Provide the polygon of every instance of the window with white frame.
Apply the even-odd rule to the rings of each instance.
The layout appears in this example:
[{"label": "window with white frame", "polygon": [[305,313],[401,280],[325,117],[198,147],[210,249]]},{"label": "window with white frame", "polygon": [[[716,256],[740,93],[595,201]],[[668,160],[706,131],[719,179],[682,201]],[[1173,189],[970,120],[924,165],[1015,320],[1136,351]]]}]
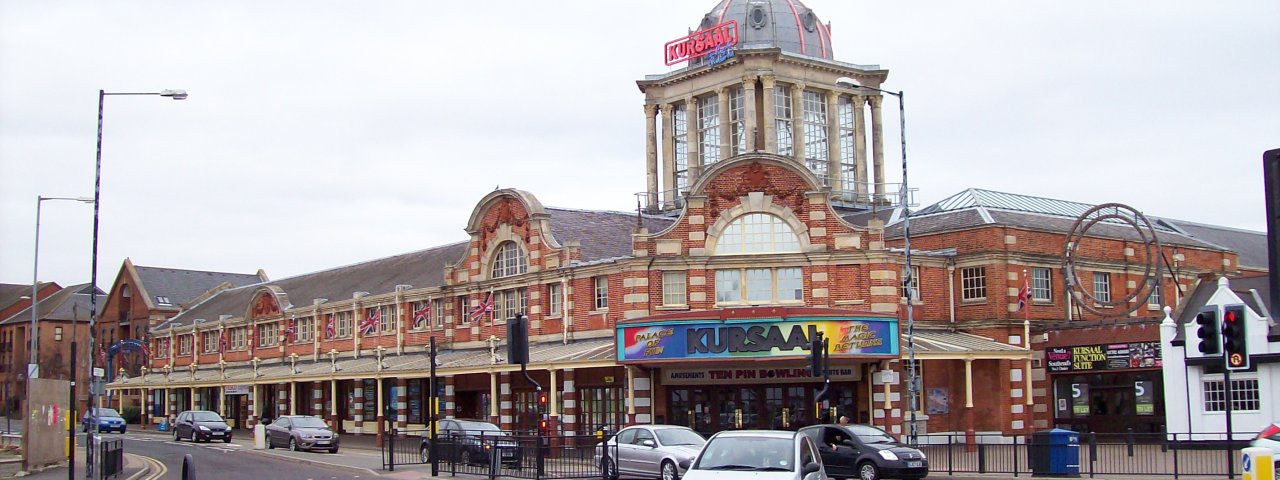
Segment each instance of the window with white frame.
[{"label": "window with white frame", "polygon": [[[1241,378],[1231,380],[1231,407],[1233,412],[1256,411],[1260,410],[1260,400],[1259,383],[1256,378]],[[1202,381],[1204,408],[1204,412],[1225,412],[1227,398],[1224,380],[1220,379]]]},{"label": "window with white frame", "polygon": [[218,349],[218,331],[210,331],[202,333],[202,353],[216,353]]},{"label": "window with white frame", "polygon": [[1153,287],[1151,293],[1148,298],[1148,305],[1149,309],[1158,309],[1163,305],[1162,292],[1162,282],[1157,282]]},{"label": "window with white frame", "polygon": [[430,300],[418,300],[410,303],[410,311],[408,315],[409,330],[422,330],[430,328],[432,326],[429,318],[421,318],[420,315],[426,315],[426,317],[430,317],[432,313]]},{"label": "window with white frame", "polygon": [[818,176],[827,187],[831,185],[829,173],[828,130],[827,119],[828,115],[825,95],[820,92],[805,90],[803,94],[803,122],[805,147],[804,152],[806,166]]},{"label": "window with white frame", "polygon": [[527,267],[527,258],[517,243],[513,241],[507,241],[500,244],[496,249],[497,251],[493,260],[491,272],[491,278],[499,278],[526,273]]},{"label": "window with white frame", "polygon": [[849,96],[840,96],[838,103],[839,142],[840,148],[841,181],[839,188],[848,195],[857,190],[856,186],[857,178],[856,179],[855,121],[853,99]]},{"label": "window with white frame", "polygon": [[1098,302],[1111,302],[1111,289],[1110,274],[1105,272],[1095,272],[1093,275],[1093,295]]},{"label": "window with white frame", "polygon": [[190,355],[192,351],[193,341],[193,336],[189,335],[181,335],[179,338],[179,342],[178,355]]},{"label": "window with white frame", "polygon": [[686,190],[688,186],[688,132],[687,107],[682,104],[673,106],[671,119],[673,136],[674,156],[674,174],[677,193]]},{"label": "window with white frame", "polygon": [[295,331],[295,343],[311,343],[315,337],[315,318],[310,316],[295,319],[294,327]]},{"label": "window with white frame", "polygon": [[986,298],[986,284],[985,267],[965,267],[961,269],[961,276],[962,300],[971,301],[982,300]]},{"label": "window with white frame", "polygon": [[607,276],[599,276],[593,277],[594,309],[597,310],[604,310],[608,308],[608,280]]},{"label": "window with white frame", "polygon": [[394,332],[397,327],[399,319],[399,309],[397,305],[384,305],[379,307],[380,317],[379,331],[383,333],[389,333]]},{"label": "window with white frame", "polygon": [[716,243],[715,255],[774,253],[800,252],[799,238],[788,224],[776,216],[764,213],[750,213],[736,218],[726,226]]},{"label": "window with white frame", "polygon": [[562,285],[558,283],[552,283],[547,285],[548,287],[548,303],[547,307],[548,315],[552,317],[556,317],[562,315],[562,310],[563,296]]},{"label": "window with white frame", "polygon": [[730,108],[730,127],[732,151],[732,155],[738,155],[746,153],[746,139],[748,134],[745,130],[745,112],[744,91],[742,87],[737,87],[730,90],[729,96]]},{"label": "window with white frame", "polygon": [[719,96],[713,94],[697,100],[699,109],[698,114],[699,129],[698,133],[699,145],[699,153],[703,165],[711,165],[720,159],[720,135]]},{"label": "window with white frame", "polygon": [[662,304],[665,306],[681,306],[686,305],[687,300],[686,287],[686,271],[663,271],[662,276],[663,300]]},{"label": "window with white frame", "polygon": [[905,265],[900,271],[902,278],[902,286],[901,297],[906,298],[909,296],[912,300],[917,302],[921,300],[919,286],[920,266],[911,266],[911,274],[909,279],[907,278]]},{"label": "window with white frame", "polygon": [[233,351],[241,351],[247,349],[247,327],[234,327],[229,330],[229,349]]},{"label": "window with white frame", "polygon": [[1034,267],[1031,271],[1031,299],[1038,301],[1051,301],[1052,297],[1052,272],[1050,268],[1038,267]]},{"label": "window with white frame", "polygon": [[802,269],[794,267],[784,267],[782,268],[739,268],[717,269],[715,274],[716,284],[716,304],[721,305],[744,304],[758,305],[763,304],[792,303],[803,301],[803,290]]},{"label": "window with white frame", "polygon": [[432,300],[433,315],[433,321],[436,328],[442,328],[445,326],[444,303],[441,298],[436,300]]},{"label": "window with white frame", "polygon": [[258,347],[271,347],[279,344],[279,325],[275,321],[258,325]]},{"label": "window with white frame", "polygon": [[353,331],[353,313],[350,311],[341,311],[336,312],[335,327],[335,338],[350,338]]},{"label": "window with white frame", "polygon": [[792,102],[789,88],[785,86],[776,86],[773,93],[774,97],[776,144],[777,154],[784,156],[793,156]]},{"label": "window with white frame", "polygon": [[501,324],[505,324],[505,320],[527,312],[527,299],[526,290],[523,286],[519,288],[511,289],[495,292],[495,319]]}]

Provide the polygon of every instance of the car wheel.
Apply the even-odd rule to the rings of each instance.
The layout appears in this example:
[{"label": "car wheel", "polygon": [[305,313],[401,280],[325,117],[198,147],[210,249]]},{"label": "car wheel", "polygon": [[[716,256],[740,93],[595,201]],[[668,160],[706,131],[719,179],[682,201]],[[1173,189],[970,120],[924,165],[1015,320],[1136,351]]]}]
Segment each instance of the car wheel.
[{"label": "car wheel", "polygon": [[429,445],[422,445],[420,448],[420,457],[421,463],[431,463],[430,454],[430,449]]},{"label": "car wheel", "polygon": [[231,437],[229,436],[225,437],[224,436],[223,442],[226,443],[230,443],[231,441]]},{"label": "car wheel", "polygon": [[274,441],[272,436],[268,435],[266,439],[266,441],[268,449],[274,449],[275,447]]},{"label": "car wheel", "polygon": [[336,454],[338,453],[338,449],[339,448],[335,447],[329,450],[330,455],[331,454]]},{"label": "car wheel", "polygon": [[618,473],[614,462],[612,458],[607,458],[602,461],[601,469],[604,477],[608,480],[614,480],[618,479]]},{"label": "car wheel", "polygon": [[177,429],[175,428],[173,432],[174,440],[176,442],[181,441],[181,438]]},{"label": "car wheel", "polygon": [[679,478],[678,472],[676,466],[669,460],[662,461],[661,470],[661,480],[678,480]]},{"label": "car wheel", "polygon": [[291,436],[288,445],[288,449],[291,451],[298,451],[298,447],[296,441],[296,439],[292,437]]},{"label": "car wheel", "polygon": [[871,462],[864,462],[858,465],[859,480],[879,480],[879,474],[877,466]]},{"label": "car wheel", "polygon": [[194,428],[191,433],[190,440],[193,443],[198,443],[199,441],[197,434],[197,432]]}]

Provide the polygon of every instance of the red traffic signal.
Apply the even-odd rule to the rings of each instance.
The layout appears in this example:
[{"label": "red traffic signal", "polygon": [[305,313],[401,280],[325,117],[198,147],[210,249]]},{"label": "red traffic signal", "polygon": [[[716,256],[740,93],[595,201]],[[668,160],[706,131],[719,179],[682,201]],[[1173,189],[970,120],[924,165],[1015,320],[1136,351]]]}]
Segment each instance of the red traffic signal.
[{"label": "red traffic signal", "polygon": [[1246,315],[1242,304],[1224,306],[1221,327],[1223,351],[1226,363],[1226,368],[1233,370],[1247,370],[1250,366],[1247,342]]}]

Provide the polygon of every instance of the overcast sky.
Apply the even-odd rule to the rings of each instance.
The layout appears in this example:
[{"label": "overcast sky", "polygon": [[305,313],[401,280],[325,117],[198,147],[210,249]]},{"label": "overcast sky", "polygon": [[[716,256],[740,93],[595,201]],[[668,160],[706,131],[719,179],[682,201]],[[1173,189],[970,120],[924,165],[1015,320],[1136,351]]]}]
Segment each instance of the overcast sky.
[{"label": "overcast sky", "polygon": [[[98,285],[108,289],[125,256],[138,265],[249,273],[262,268],[275,279],[465,240],[463,228],[477,201],[496,186],[526,189],[548,206],[631,211],[645,186],[643,99],[634,82],[647,74],[665,73],[661,45],[686,33],[717,2],[709,0],[294,2],[276,1],[0,1],[0,283],[31,283],[36,196],[93,196],[97,92],[190,91],[182,103],[158,97],[106,97]],[[1122,202],[1149,214],[1265,232],[1260,153],[1280,145],[1280,1],[919,1],[809,0],[820,20],[831,23],[835,59],[889,69],[886,88],[905,90],[911,181],[921,207],[971,187],[1092,203]],[[40,279],[66,285],[89,281],[92,206],[46,201],[41,218]],[[897,116],[886,99],[887,179],[898,182]]]}]

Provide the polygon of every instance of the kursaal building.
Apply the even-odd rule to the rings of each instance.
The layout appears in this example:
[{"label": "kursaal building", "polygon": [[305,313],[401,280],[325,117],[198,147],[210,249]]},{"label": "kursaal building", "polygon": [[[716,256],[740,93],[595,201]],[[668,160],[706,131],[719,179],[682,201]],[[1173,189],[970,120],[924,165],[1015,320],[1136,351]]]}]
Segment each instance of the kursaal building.
[{"label": "kursaal building", "polygon": [[[550,428],[571,436],[638,423],[684,424],[704,433],[747,428],[796,429],[836,415],[906,434],[913,417],[919,434],[993,432],[1021,435],[1058,425],[1082,431],[1161,431],[1164,421],[1159,334],[1162,305],[1174,305],[1202,273],[1246,274],[1260,269],[1252,253],[1199,238],[1175,221],[1158,219],[1165,255],[1176,260],[1175,273],[1129,314],[1110,319],[1066,307],[1060,263],[1067,229],[1088,204],[972,189],[911,213],[913,274],[906,284],[899,185],[885,182],[886,159],[897,169],[897,150],[883,147],[884,95],[837,82],[843,76],[873,88],[885,84],[887,69],[835,60],[830,26],[798,0],[724,0],[706,14],[690,34],[653,48],[679,69],[637,81],[643,99],[645,151],[636,155],[648,182],[636,213],[545,207],[530,190],[500,189],[481,198],[462,227],[466,240],[310,274],[212,291],[149,330],[147,368],[112,373],[113,403],[140,406],[149,424],[191,407],[220,411],[239,429],[285,413],[323,416],[343,433],[382,434],[389,419],[401,428],[423,425],[431,413],[427,345],[436,341],[441,415],[485,419],[518,431],[538,428],[538,394],[506,357],[506,319],[522,313],[529,319],[530,375],[543,386]],[[1104,225],[1092,231],[1089,264],[1081,267],[1094,294],[1124,298],[1141,276],[1133,235],[1122,227]],[[823,381],[809,370],[810,345],[819,332],[829,345],[829,402],[814,402]],[[913,346],[917,378],[913,407],[907,362]],[[907,336],[906,293],[913,299],[914,335]],[[124,301],[118,279],[104,311]],[[1250,232],[1236,232],[1245,246],[1258,239]],[[897,121],[895,99],[889,97],[890,121]],[[137,333],[123,329],[114,338],[131,338]],[[1197,224],[1202,231],[1230,231]]]}]

